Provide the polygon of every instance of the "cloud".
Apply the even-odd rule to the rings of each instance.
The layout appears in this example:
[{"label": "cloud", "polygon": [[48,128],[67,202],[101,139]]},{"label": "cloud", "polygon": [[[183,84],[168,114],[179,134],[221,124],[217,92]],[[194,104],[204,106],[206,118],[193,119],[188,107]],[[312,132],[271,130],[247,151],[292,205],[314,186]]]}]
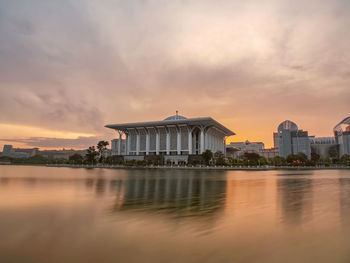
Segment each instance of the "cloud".
[{"label": "cloud", "polygon": [[219,2],[210,0],[198,1],[91,1],[73,0],[51,1],[35,0],[30,2],[24,1],[0,1],[0,34],[2,38],[0,45],[0,123],[7,123],[40,126],[47,129],[66,130],[103,136],[106,132],[104,124],[111,123],[156,120],[161,119],[177,110],[189,117],[210,115],[239,133],[240,138],[263,140],[269,144],[272,140],[271,134],[277,124],[287,118],[293,118],[301,126],[311,124],[316,133],[329,134],[335,119],[342,119],[348,114],[350,67],[350,37],[347,32],[350,25],[350,1],[312,0],[303,3],[290,0],[235,1],[223,0]]},{"label": "cloud", "polygon": [[31,138],[17,139],[0,139],[0,141],[12,143],[19,143],[24,144],[31,147],[54,148],[72,148],[85,149],[89,147],[89,146],[96,145],[98,141],[103,140],[105,140],[105,138],[97,137],[79,137],[75,139],[52,138],[38,137],[29,137]]}]

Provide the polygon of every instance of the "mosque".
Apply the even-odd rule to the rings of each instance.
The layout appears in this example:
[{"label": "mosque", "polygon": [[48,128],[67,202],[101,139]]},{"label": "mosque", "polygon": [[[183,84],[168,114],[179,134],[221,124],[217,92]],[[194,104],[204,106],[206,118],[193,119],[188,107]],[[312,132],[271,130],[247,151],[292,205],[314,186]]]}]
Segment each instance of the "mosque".
[{"label": "mosque", "polygon": [[179,115],[177,111],[176,114],[160,121],[141,122],[120,124],[109,124],[104,127],[116,130],[119,136],[116,147],[116,155],[122,156],[124,160],[144,160],[149,156],[155,155],[162,157],[164,162],[169,161],[176,164],[180,162],[188,163],[188,156],[201,154],[206,150],[210,150],[214,153],[220,151],[224,154],[226,153],[226,139],[230,136],[235,135],[235,133],[210,117],[189,118]]}]

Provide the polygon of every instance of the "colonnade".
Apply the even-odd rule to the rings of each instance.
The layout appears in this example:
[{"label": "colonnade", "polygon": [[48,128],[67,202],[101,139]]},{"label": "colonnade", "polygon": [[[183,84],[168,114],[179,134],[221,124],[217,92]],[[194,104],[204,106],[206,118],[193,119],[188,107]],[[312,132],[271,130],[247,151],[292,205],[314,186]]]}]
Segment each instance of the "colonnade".
[{"label": "colonnade", "polygon": [[[159,126],[155,127],[151,127],[129,128],[124,131],[118,130],[119,136],[117,154],[120,155],[129,155],[133,152],[137,155],[140,155],[141,149],[141,130],[145,131],[145,154],[148,155],[150,154],[150,138],[151,134],[150,130],[154,128],[155,134],[155,154],[159,155],[161,151],[160,142],[161,132],[160,134],[160,129],[164,129],[166,133],[165,140],[165,151],[166,155],[170,155],[171,149],[171,138],[172,134],[170,128],[175,126],[168,127],[168,126]],[[181,155],[182,151],[188,151],[189,155],[197,153],[197,151],[193,152],[193,139],[194,131],[197,127],[199,130],[199,136],[198,140],[199,144],[198,153],[202,154],[206,149],[220,149],[220,144],[223,145],[222,151],[225,152],[225,137],[223,134],[223,139],[220,140],[219,136],[216,136],[208,134],[208,130],[213,126],[186,126],[188,134],[187,142],[188,148],[183,150],[181,144],[183,135],[181,132],[181,127],[175,125],[176,131],[176,151],[177,155]],[[131,150],[131,132],[134,132],[136,136],[136,144],[135,151],[132,151]],[[126,152],[122,153],[122,137],[125,133],[125,151]]]}]

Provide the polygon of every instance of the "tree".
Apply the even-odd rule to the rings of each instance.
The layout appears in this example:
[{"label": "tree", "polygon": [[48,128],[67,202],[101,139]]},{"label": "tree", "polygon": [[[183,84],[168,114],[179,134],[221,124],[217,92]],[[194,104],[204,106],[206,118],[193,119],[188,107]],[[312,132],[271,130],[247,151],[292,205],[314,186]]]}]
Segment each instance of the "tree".
[{"label": "tree", "polygon": [[341,163],[346,165],[350,165],[350,155],[349,154],[346,154],[342,155],[342,156],[340,160]]},{"label": "tree", "polygon": [[206,165],[209,165],[211,160],[213,159],[213,153],[209,150],[207,150],[202,153],[202,157]]},{"label": "tree", "polygon": [[260,157],[258,161],[259,165],[267,165],[268,163],[267,159],[264,157]]},{"label": "tree", "polygon": [[331,159],[337,159],[339,158],[338,147],[339,146],[332,146],[331,148],[330,146],[328,153]]},{"label": "tree", "polygon": [[243,159],[245,164],[251,165],[255,165],[255,166],[257,165],[260,158],[261,158],[259,154],[258,153],[250,152],[245,152],[243,155]]},{"label": "tree", "polygon": [[73,154],[75,155],[69,156],[69,162],[73,164],[82,164],[83,160],[83,157],[79,154],[77,153]]},{"label": "tree", "polygon": [[92,146],[88,148],[87,152],[85,158],[86,156],[86,161],[90,164],[94,164],[96,163],[96,159],[99,154],[96,150],[94,146]]},{"label": "tree", "polygon": [[108,141],[102,141],[104,140],[100,141],[99,141],[97,145],[98,152],[99,156],[99,162],[103,162],[103,153],[107,148],[108,144],[109,145]]},{"label": "tree", "polygon": [[315,165],[320,161],[320,155],[316,153],[312,152],[311,155],[311,160],[314,166]]},{"label": "tree", "polygon": [[280,166],[285,164],[286,161],[283,157],[277,156],[271,159],[271,163],[276,166]]},{"label": "tree", "polygon": [[215,164],[218,165],[225,165],[225,163],[224,154],[220,151],[216,151],[218,152],[215,152],[214,156]]},{"label": "tree", "polygon": [[296,165],[296,166],[300,165],[304,165],[306,164],[308,160],[307,156],[303,153],[299,152],[301,153],[295,154],[291,154],[287,156],[286,160],[288,164],[292,165]]}]

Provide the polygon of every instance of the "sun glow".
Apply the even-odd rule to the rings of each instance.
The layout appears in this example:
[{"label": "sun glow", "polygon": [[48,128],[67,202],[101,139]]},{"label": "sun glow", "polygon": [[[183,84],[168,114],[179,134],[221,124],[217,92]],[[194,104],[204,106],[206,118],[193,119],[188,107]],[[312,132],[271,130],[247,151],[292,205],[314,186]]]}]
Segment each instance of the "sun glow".
[{"label": "sun glow", "polygon": [[[68,131],[56,131],[35,126],[17,125],[12,124],[0,123],[0,138],[0,142],[10,144],[14,144],[15,147],[22,147],[27,145],[24,143],[12,143],[8,140],[14,139],[12,140],[34,137],[42,137],[55,138],[70,139],[74,139],[80,137],[88,137],[95,136],[95,134],[83,133],[79,133]],[[6,141],[1,141],[5,137],[6,135]]]}]

